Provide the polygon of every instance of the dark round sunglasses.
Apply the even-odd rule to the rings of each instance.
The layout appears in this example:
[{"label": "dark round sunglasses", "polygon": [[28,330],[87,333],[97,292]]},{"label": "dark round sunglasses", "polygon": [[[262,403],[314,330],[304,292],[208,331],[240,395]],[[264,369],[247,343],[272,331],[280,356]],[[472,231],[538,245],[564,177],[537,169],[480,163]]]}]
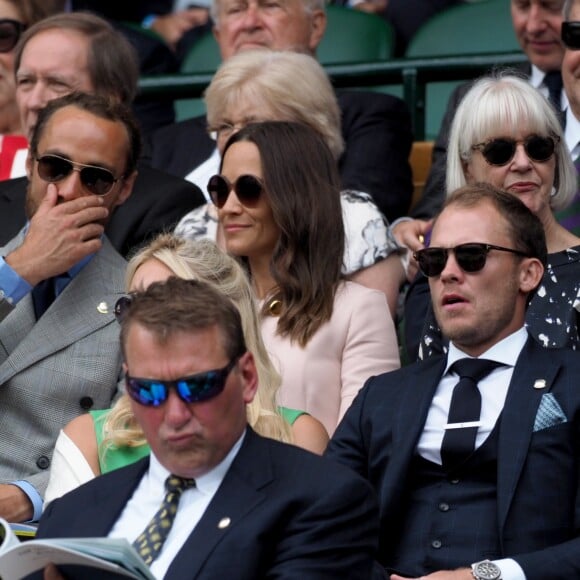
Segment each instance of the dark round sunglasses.
[{"label": "dark round sunglasses", "polygon": [[155,379],[139,378],[126,375],[125,381],[128,394],[136,402],[144,406],[158,407],[168,399],[169,389],[173,388],[181,400],[187,403],[195,403],[209,400],[220,394],[224,389],[228,376],[237,363],[241,355],[235,357],[224,367],[220,369],[215,369],[170,381]]},{"label": "dark round sunglasses", "polygon": [[568,49],[573,50],[580,50],[580,21],[568,21],[562,23],[561,30],[561,39],[563,43]]},{"label": "dark round sunglasses", "polygon": [[560,137],[554,136],[545,137],[536,135],[532,135],[521,141],[508,138],[499,138],[490,140],[486,142],[473,145],[471,149],[480,151],[488,164],[496,166],[502,166],[507,164],[513,159],[518,144],[522,143],[527,156],[533,161],[538,162],[546,162],[553,156],[556,144]]},{"label": "dark round sunglasses", "polygon": [[26,29],[26,25],[18,21],[11,19],[0,19],[0,53],[4,53],[9,52],[14,49],[22,33]]},{"label": "dark round sunglasses", "polygon": [[47,154],[37,158],[39,177],[45,181],[52,183],[58,182],[66,178],[74,171],[79,172],[82,185],[91,193],[97,195],[102,196],[108,194],[112,189],[115,184],[121,178],[116,178],[111,171],[106,168],[74,162],[68,159],[52,154]]},{"label": "dark round sunglasses", "polygon": [[215,175],[210,178],[207,186],[207,190],[213,202],[218,208],[222,208],[225,204],[231,191],[234,190],[240,202],[249,207],[255,206],[259,200],[264,188],[263,183],[258,177],[249,174],[239,176],[233,184],[225,177],[221,175]]},{"label": "dark round sunglasses", "polygon": [[440,275],[446,265],[450,251],[454,253],[456,262],[462,270],[469,273],[474,273],[482,270],[486,263],[488,253],[492,250],[508,252],[524,257],[529,257],[524,253],[517,250],[495,245],[482,243],[465,243],[452,248],[432,247],[427,248],[414,252],[413,256],[416,260],[422,273],[428,277],[434,277]]}]

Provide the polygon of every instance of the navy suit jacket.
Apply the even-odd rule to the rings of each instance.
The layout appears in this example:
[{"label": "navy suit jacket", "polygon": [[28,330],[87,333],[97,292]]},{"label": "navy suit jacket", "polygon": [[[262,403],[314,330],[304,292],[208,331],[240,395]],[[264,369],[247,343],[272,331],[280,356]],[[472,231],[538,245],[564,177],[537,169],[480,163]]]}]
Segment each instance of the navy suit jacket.
[{"label": "navy suit jacket", "polygon": [[[405,215],[408,210],[413,190],[411,169],[408,160],[413,138],[409,113],[404,101],[390,95],[359,91],[347,91],[336,94],[342,115],[342,134],[345,144],[345,150],[339,161],[339,166],[343,188],[363,191],[370,194],[379,208],[389,220]],[[207,121],[205,117],[197,117],[161,129],[152,136],[152,166],[181,177],[185,176],[209,157],[215,148],[215,143],[207,134]]]},{"label": "navy suit jacket", "polygon": [[[580,354],[570,350],[547,350],[528,339],[516,364],[503,411],[499,434],[497,485],[497,533],[502,557],[514,558],[521,566],[528,580],[552,580],[580,578],[580,501],[579,486],[580,444]],[[379,558],[383,566],[389,566],[391,552],[396,545],[398,531],[405,520],[405,492],[409,483],[410,465],[436,389],[445,367],[446,357],[433,357],[393,372],[371,378],[357,397],[333,436],[327,451],[328,456],[353,469],[369,481],[378,494],[380,507]],[[562,423],[556,420],[541,429],[536,424],[536,418],[546,407],[552,395],[567,418]],[[467,521],[466,530],[472,529]]]},{"label": "navy suit jacket", "polygon": [[[120,254],[127,257],[162,231],[172,231],[177,222],[188,212],[207,202],[198,187],[186,181],[144,165],[140,165],[132,193],[125,203],[115,209],[107,224],[105,231],[111,243]],[[0,181],[0,246],[4,245],[18,233],[26,222],[25,207],[25,198],[28,181],[25,177]]]},{"label": "navy suit jacket", "polygon": [[[368,580],[371,574],[377,539],[377,509],[375,497],[367,483],[349,470],[298,448],[261,437],[248,428],[244,441],[221,485],[202,517],[171,565],[165,577],[171,580],[214,580],[218,579],[255,580],[262,578],[317,580],[342,578]],[[106,536],[120,515],[147,468],[150,461],[146,458],[135,464],[99,477],[50,504],[40,522],[37,538]],[[232,523],[224,528],[217,524],[226,516]]]}]

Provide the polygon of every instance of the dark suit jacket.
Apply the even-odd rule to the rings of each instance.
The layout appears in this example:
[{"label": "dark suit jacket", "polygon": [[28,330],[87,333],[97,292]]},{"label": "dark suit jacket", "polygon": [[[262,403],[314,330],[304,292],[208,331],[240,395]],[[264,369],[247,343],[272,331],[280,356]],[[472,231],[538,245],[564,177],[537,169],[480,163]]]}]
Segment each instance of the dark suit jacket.
[{"label": "dark suit jacket", "polygon": [[[521,566],[528,580],[548,580],[580,578],[580,496],[579,492],[580,436],[580,390],[577,385],[580,374],[580,355],[572,350],[547,350],[529,338],[517,362],[504,406],[499,434],[497,485],[497,533],[502,552],[499,557],[513,557]],[[445,366],[446,357],[433,357],[425,361],[370,379],[359,394],[332,438],[327,452],[328,456],[350,467],[370,481],[380,499],[380,560],[383,565],[389,565],[390,550],[396,545],[398,529],[405,517],[403,500],[409,480],[410,463],[422,432],[433,396]],[[547,409],[551,395],[559,403],[567,419],[564,423],[554,422],[543,428],[534,425],[539,410]],[[538,388],[537,379],[545,380],[545,388]]]},{"label": "dark suit jacket", "polygon": [[[263,578],[315,580],[344,578],[366,580],[370,577],[376,545],[377,522],[376,501],[367,483],[349,470],[295,447],[261,437],[248,429],[244,442],[213,499],[200,521],[171,565],[165,577],[171,580],[215,580],[219,579],[256,580]],[[50,504],[40,522],[37,538],[106,536],[116,521],[148,466],[146,458],[137,463],[102,476]],[[225,517],[231,518],[231,525],[222,529],[217,524]]]},{"label": "dark suit jacket", "polygon": [[[376,204],[390,221],[405,214],[408,210],[413,190],[411,169],[408,161],[412,140],[410,117],[405,103],[394,96],[378,93],[353,91],[339,93],[337,97],[342,114],[342,133],[345,144],[345,150],[339,161],[343,188],[364,191],[371,194]],[[208,158],[215,148],[215,144],[206,133],[206,117],[199,117],[162,128],[154,134],[152,140],[152,166],[183,177]]]},{"label": "dark suit jacket", "polygon": [[[185,214],[207,201],[197,186],[155,169],[142,165],[135,183],[132,194],[124,204],[115,209],[106,227],[105,232],[116,249],[124,258],[162,231],[170,231]],[[0,182],[0,246],[4,245],[17,234],[26,221],[24,202],[27,183],[27,178],[17,178]]]}]

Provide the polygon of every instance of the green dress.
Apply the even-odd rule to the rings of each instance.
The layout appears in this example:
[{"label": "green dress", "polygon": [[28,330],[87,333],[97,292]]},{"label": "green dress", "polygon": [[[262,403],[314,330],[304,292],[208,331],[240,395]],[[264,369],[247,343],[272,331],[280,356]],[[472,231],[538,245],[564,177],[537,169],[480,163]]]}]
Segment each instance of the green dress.
[{"label": "green dress", "polygon": [[[108,448],[103,458],[99,452],[99,463],[101,474],[106,473],[133,463],[148,455],[150,451],[150,446],[145,444],[137,447]],[[98,449],[100,449],[103,439],[103,426],[110,409],[103,410],[95,410],[89,412],[93,419],[94,423]],[[302,415],[307,414],[303,411],[300,411],[283,407],[277,408],[285,421],[291,425]]]}]

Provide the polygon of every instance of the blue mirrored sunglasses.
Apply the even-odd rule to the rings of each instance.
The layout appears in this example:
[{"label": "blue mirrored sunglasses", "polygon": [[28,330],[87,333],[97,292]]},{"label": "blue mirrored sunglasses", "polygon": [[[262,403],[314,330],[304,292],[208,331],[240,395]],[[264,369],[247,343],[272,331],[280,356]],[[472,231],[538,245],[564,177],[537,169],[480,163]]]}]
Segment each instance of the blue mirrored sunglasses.
[{"label": "blue mirrored sunglasses", "polygon": [[138,403],[145,406],[159,406],[167,400],[170,388],[174,389],[181,400],[187,403],[192,403],[210,400],[220,394],[224,389],[228,376],[237,363],[241,355],[232,358],[225,367],[204,372],[181,378],[174,381],[166,381],[155,379],[139,378],[126,375],[125,380],[127,391],[130,397]]}]

